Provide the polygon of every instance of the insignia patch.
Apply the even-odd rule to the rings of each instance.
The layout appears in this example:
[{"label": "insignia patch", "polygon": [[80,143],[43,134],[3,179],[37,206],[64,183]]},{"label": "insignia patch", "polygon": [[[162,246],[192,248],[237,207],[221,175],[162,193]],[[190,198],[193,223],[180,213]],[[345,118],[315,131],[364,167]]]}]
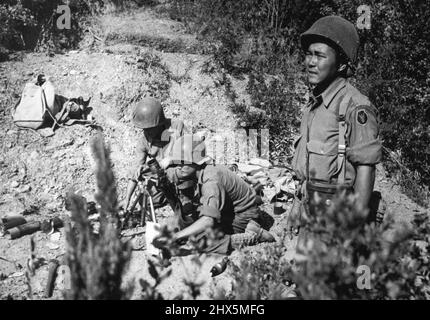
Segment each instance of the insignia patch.
[{"label": "insignia patch", "polygon": [[357,114],[357,122],[362,125],[365,125],[367,122],[368,118],[367,114],[365,110],[360,110]]}]

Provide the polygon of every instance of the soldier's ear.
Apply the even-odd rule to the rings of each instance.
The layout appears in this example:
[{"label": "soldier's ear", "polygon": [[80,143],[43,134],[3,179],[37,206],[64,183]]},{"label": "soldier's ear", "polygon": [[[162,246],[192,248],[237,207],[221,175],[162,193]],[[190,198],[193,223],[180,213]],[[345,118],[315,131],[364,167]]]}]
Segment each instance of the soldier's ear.
[{"label": "soldier's ear", "polygon": [[341,73],[341,72],[345,72],[346,68],[347,68],[347,64],[343,63],[341,63],[338,68],[338,72]]}]

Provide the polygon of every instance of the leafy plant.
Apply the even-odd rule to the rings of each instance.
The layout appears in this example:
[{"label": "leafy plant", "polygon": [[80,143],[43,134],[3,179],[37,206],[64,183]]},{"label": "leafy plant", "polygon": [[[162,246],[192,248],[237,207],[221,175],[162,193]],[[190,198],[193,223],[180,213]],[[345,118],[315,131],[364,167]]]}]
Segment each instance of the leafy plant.
[{"label": "leafy plant", "polygon": [[[366,214],[357,210],[352,196],[345,197],[343,193],[338,195],[334,200],[332,206],[327,209],[324,203],[319,201],[315,216],[307,218],[305,234],[297,253],[303,257],[297,264],[298,272],[294,274],[292,278],[297,284],[304,298],[317,299],[423,299],[428,298],[429,278],[421,276],[428,270],[429,262],[427,255],[430,223],[426,215],[416,216],[412,229],[406,226],[402,229],[393,229],[393,221],[388,220],[381,226],[366,223]],[[370,289],[361,289],[357,287],[358,276],[357,271],[359,266],[367,266],[371,272]],[[422,243],[426,243],[427,248],[422,248]]]},{"label": "leafy plant", "polygon": [[[186,289],[181,292],[177,292],[174,299],[198,299],[201,295],[201,289],[205,282],[197,278],[200,273],[203,265],[203,261],[206,259],[205,248],[212,246],[217,239],[222,235],[214,230],[207,231],[204,236],[190,237],[186,243],[174,240],[173,233],[170,226],[165,225],[159,229],[159,234],[154,240],[156,247],[160,249],[160,255],[148,259],[148,271],[153,281],[140,280],[140,284],[142,288],[141,299],[164,299],[158,288],[161,283],[171,276],[172,269],[164,270],[166,268],[171,266],[171,259],[174,259],[182,264],[185,275],[183,279]],[[185,261],[183,255],[192,255]]]},{"label": "leafy plant", "polygon": [[[231,273],[233,280],[233,285],[232,292],[228,298],[238,300],[277,300],[286,298],[291,286],[290,276],[291,264],[285,257],[286,253],[286,249],[284,242],[288,234],[285,231],[283,239],[275,244],[265,246],[263,250],[257,252],[246,249],[243,251],[243,255],[238,264],[232,263]],[[222,298],[222,296],[215,295],[216,298]]]},{"label": "leafy plant", "polygon": [[[316,198],[317,208],[315,216],[305,216],[305,228],[300,231],[297,251],[292,262],[286,260],[286,253],[281,241],[273,247],[266,248],[261,254],[245,255],[234,270],[233,276],[237,283],[231,297],[242,299],[285,299],[292,283],[296,286],[295,290],[303,299],[428,299],[430,295],[430,279],[428,271],[430,266],[428,255],[430,247],[430,219],[426,214],[416,216],[412,226],[394,230],[392,221],[388,219],[381,225],[374,223],[367,223],[366,212],[357,211],[354,197],[339,193],[333,201],[333,205],[327,209],[326,204]],[[370,289],[359,287],[361,267],[368,268]]]}]

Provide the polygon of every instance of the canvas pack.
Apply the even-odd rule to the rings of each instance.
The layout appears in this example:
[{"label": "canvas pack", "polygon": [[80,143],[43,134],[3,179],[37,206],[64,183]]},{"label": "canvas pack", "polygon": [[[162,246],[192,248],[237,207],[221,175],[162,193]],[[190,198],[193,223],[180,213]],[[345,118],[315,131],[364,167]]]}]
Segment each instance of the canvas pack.
[{"label": "canvas pack", "polygon": [[44,76],[38,76],[37,81],[28,82],[25,86],[21,98],[15,109],[13,116],[13,121],[18,127],[34,129],[38,129],[44,125],[49,119],[54,117],[60,110],[60,106],[55,103],[55,89],[51,81],[44,78]]}]

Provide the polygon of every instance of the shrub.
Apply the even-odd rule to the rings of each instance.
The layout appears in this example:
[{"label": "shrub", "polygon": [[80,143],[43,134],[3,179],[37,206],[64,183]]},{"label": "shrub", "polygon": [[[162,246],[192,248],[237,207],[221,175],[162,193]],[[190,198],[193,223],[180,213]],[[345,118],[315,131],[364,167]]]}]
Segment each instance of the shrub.
[{"label": "shrub", "polygon": [[65,29],[61,30],[57,29],[56,23],[57,19],[60,15],[56,11],[58,6],[63,4],[63,1],[58,0],[52,1],[45,0],[29,1],[31,0],[17,1],[10,0],[0,6],[0,19],[5,26],[0,33],[0,42],[7,48],[14,50],[32,49],[55,51],[76,46],[81,38],[82,32],[80,25],[83,15],[88,14],[88,10],[81,1],[75,1],[70,4],[72,16],[71,18],[72,26],[70,30]]},{"label": "shrub", "polygon": [[0,31],[0,47],[11,48],[21,48],[25,46],[23,36],[23,32],[26,27],[31,27],[36,25],[36,20],[35,18],[29,9],[25,8],[20,4],[11,5],[8,2],[0,4],[0,23],[2,27]]},{"label": "shrub", "polygon": [[[190,299],[194,300],[200,297],[201,293],[201,289],[204,284],[203,281],[198,280],[199,274],[193,274],[193,270],[201,272],[203,262],[206,258],[204,247],[213,245],[213,241],[216,241],[221,234],[211,230],[207,232],[205,237],[190,237],[186,244],[180,243],[173,239],[173,232],[168,225],[161,227],[159,236],[154,239],[155,246],[160,248],[160,255],[148,259],[148,270],[153,282],[152,284],[148,281],[141,279],[140,284],[142,288],[141,299],[155,299],[160,300],[164,299],[158,288],[161,283],[171,275],[172,269],[165,271],[164,269],[172,264],[170,260],[174,255],[181,262],[186,277],[182,279],[185,285],[185,290],[176,293],[175,300]],[[188,255],[192,254],[191,259],[185,261],[183,255]]]},{"label": "shrub", "polygon": [[66,257],[67,264],[70,268],[71,282],[71,289],[65,296],[71,299],[121,299],[128,298],[128,291],[121,288],[123,274],[127,270],[131,255],[131,249],[128,243],[123,243],[120,239],[119,220],[117,212],[117,199],[114,178],[107,150],[104,145],[101,137],[92,140],[91,146],[96,165],[97,192],[95,197],[99,206],[100,226],[96,235],[88,219],[86,203],[81,197],[72,194],[69,199],[71,205],[72,219],[74,227],[68,226],[66,237],[67,242]]},{"label": "shrub", "polygon": [[71,11],[71,28],[60,30],[57,27],[57,20],[62,13],[57,13],[57,6],[65,4],[65,1],[59,0],[24,0],[20,1],[14,0],[6,0],[0,6],[0,20],[2,27],[0,34],[0,45],[12,50],[33,49],[40,51],[58,52],[64,49],[73,48],[77,47],[89,25],[93,23],[89,18],[109,12],[117,13],[132,9],[142,5],[153,3],[150,1],[138,0],[134,1],[116,0],[99,0],[95,1],[81,0],[73,0],[67,2]]},{"label": "shrub", "polygon": [[[274,244],[268,245],[260,252],[247,249],[243,250],[243,255],[238,264],[232,263],[231,271],[233,280],[232,293],[226,298],[237,300],[278,300],[286,297],[285,293],[287,292],[290,285],[291,269],[291,264],[285,259],[286,247],[282,244],[285,242],[281,241]],[[286,236],[284,232],[284,241]],[[222,295],[218,297],[222,299]]]},{"label": "shrub", "polygon": [[[392,222],[388,219],[380,226],[374,223],[366,223],[366,215],[356,210],[353,197],[346,197],[340,193],[334,200],[332,208],[326,210],[325,204],[319,203],[316,216],[306,218],[306,227],[302,229],[296,254],[293,261],[286,261],[284,240],[253,255],[249,253],[244,256],[233,270],[233,278],[237,281],[233,289],[232,297],[238,299],[283,299],[287,297],[283,292],[288,292],[289,284],[294,283],[300,296],[305,299],[428,299],[430,295],[430,279],[428,271],[430,266],[428,255],[430,247],[430,221],[427,215],[416,215],[412,227],[394,231]],[[370,289],[359,288],[359,284],[364,284],[360,267],[368,268]]]},{"label": "shrub", "polygon": [[[320,202],[315,217],[308,217],[305,231],[309,234],[298,248],[298,254],[304,258],[298,260],[297,265],[298,272],[293,274],[292,279],[298,286],[303,297],[311,299],[428,299],[430,280],[428,273],[429,263],[428,254],[430,235],[430,225],[428,215],[419,215],[415,217],[412,228],[406,226],[402,229],[393,229],[393,222],[389,219],[380,226],[374,223],[368,224],[362,212],[356,210],[353,196],[345,197],[339,193],[334,200],[333,206],[326,210],[325,205]],[[358,266],[367,266],[371,272],[370,289],[361,289],[356,286],[359,281]]]}]

